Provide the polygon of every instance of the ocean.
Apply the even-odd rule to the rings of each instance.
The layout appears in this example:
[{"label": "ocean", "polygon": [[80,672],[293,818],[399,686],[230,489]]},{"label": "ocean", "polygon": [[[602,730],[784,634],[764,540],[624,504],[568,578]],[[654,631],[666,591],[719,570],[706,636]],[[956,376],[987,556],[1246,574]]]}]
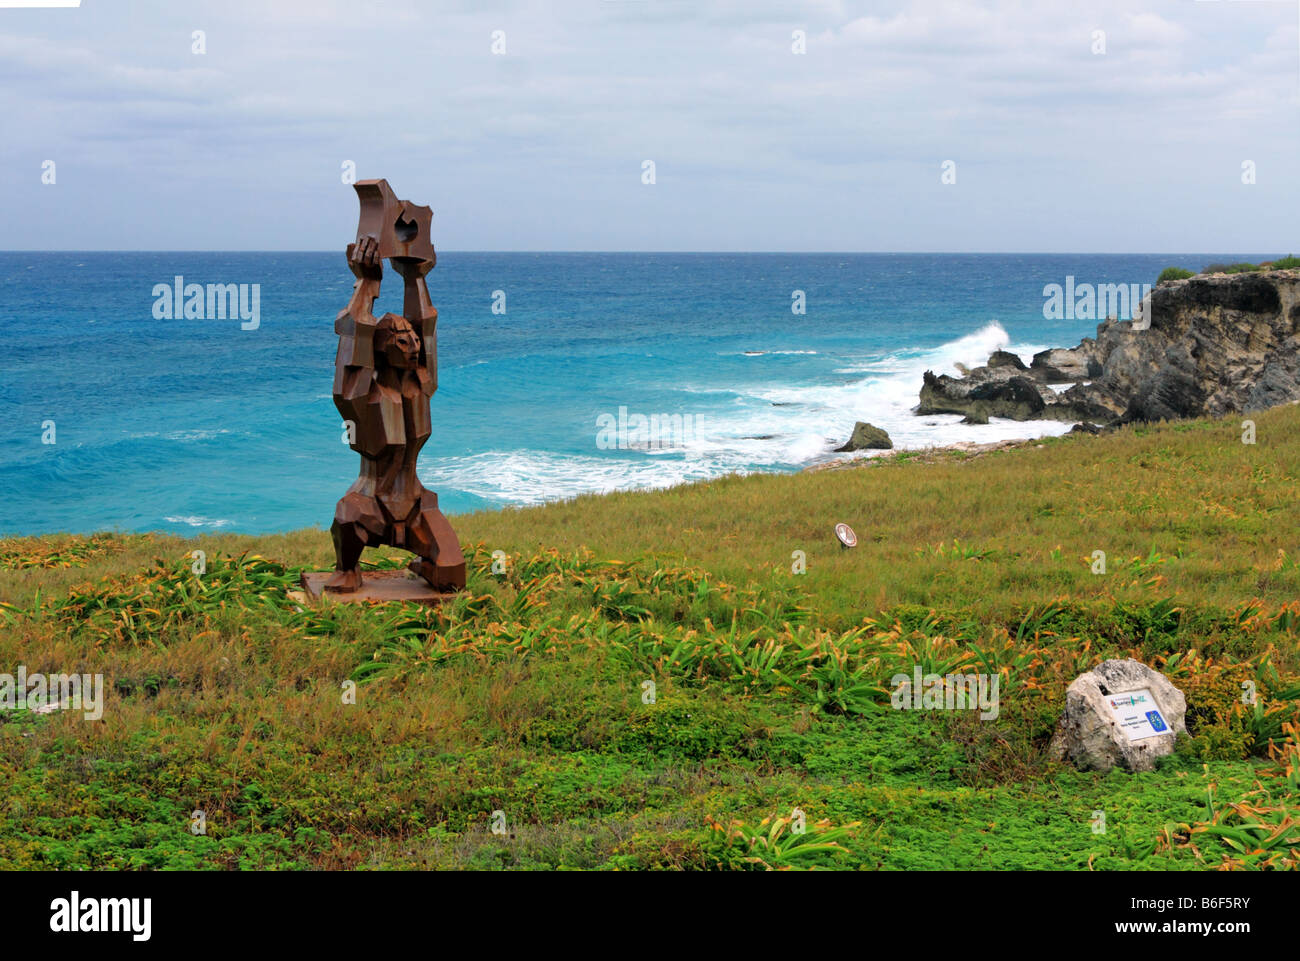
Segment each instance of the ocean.
[{"label": "ocean", "polygon": [[[1063,433],[1069,423],[992,421],[988,426],[960,425],[960,416],[914,416],[924,370],[953,373],[956,362],[975,367],[1001,346],[1029,357],[1048,346],[1072,346],[1095,333],[1098,317],[1044,318],[1046,285],[1152,284],[1164,266],[1200,267],[1249,255],[659,254],[441,252],[429,286],[439,313],[439,388],[432,401],[433,433],[421,456],[421,477],[449,514],[544,502],[590,492],[660,487],[737,472],[794,471],[832,456],[859,419],[881,426],[901,449]],[[336,338],[332,320],[350,296],[352,279],[342,253],[0,253],[0,535],[103,530],[268,533],[330,524],[335,503],[358,473],[331,396]],[[257,305],[256,320],[173,317],[171,288],[179,276],[187,284],[245,284],[245,306]],[[401,281],[388,270],[376,314],[401,308]]]}]

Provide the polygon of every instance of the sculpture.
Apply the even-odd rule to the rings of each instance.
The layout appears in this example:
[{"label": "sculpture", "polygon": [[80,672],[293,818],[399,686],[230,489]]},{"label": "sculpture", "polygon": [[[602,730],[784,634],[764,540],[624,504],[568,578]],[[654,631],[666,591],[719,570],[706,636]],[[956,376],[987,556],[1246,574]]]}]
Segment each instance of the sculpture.
[{"label": "sculpture", "polygon": [[[436,310],[431,303],[425,278],[437,261],[431,238],[432,209],[397,199],[385,179],[358,182],[354,185],[362,205],[356,242],[347,246],[347,262],[356,279],[351,300],[334,321],[339,340],[333,391],[334,403],[348,426],[350,447],[361,455],[361,474],[337,505],[331,532],[336,554],[335,572],[324,583],[325,592],[352,593],[363,587],[359,561],[364,548],[385,545],[404,548],[416,554],[408,567],[441,592],[465,587],[466,565],[456,534],[438,507],[437,494],[424,488],[416,473],[418,455],[431,433],[430,400],[437,387]],[[379,294],[385,256],[404,283],[403,315],[373,316],[373,305]]]}]

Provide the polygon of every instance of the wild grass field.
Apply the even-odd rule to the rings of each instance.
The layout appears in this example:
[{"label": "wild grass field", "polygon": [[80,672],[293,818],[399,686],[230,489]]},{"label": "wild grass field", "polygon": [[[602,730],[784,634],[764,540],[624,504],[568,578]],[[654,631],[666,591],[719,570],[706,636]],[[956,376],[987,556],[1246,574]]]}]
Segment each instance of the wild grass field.
[{"label": "wild grass field", "polygon": [[[837,470],[748,477],[453,518],[471,561],[469,590],[438,608],[305,603],[293,594],[298,572],[332,565],[328,533],[318,529],[265,537],[65,536],[0,540],[0,672],[103,673],[108,690],[102,721],[84,721],[79,711],[0,710],[0,868],[380,869],[421,868],[1271,869],[1300,868],[1300,406],[1255,414],[1257,443],[1243,444],[1241,418],[1128,428],[1099,437],[1069,436],[978,456],[915,453]],[[1189,738],[1152,773],[1079,773],[1046,751],[1069,681],[1104,657],[1133,656],[1166,672],[1187,697]],[[912,669],[998,673],[999,716],[983,722],[973,712],[892,710],[888,679]],[[842,551],[831,530],[841,520],[857,529],[860,547]],[[380,550],[370,560],[395,567],[402,553]],[[193,574],[191,551],[205,551],[205,573]],[[1106,552],[1106,573],[1094,573],[1096,551]]]}]

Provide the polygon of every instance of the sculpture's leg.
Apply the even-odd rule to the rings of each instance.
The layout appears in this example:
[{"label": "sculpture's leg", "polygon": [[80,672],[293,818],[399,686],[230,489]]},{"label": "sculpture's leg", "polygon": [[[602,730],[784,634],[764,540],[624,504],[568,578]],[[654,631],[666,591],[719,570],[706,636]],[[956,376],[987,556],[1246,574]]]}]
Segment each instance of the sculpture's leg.
[{"label": "sculpture's leg", "polygon": [[336,553],[336,570],[324,585],[324,590],[339,593],[349,593],[358,590],[363,582],[358,562],[366,545],[379,543],[384,527],[384,519],[378,505],[373,499],[350,491],[339,501],[331,531]]},{"label": "sculpture's leg", "polygon": [[433,492],[425,491],[422,496],[416,519],[411,526],[409,548],[418,555],[409,565],[410,569],[421,576],[436,589],[444,591],[464,589],[466,582],[466,563],[457,538],[449,522],[437,507],[437,498]]}]

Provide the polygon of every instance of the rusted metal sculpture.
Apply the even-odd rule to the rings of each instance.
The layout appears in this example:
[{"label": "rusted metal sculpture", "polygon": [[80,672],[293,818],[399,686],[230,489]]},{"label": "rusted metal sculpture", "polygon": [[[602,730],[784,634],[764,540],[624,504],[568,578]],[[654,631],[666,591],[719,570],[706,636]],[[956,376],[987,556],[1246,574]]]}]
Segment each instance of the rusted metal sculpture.
[{"label": "rusted metal sculpture", "polygon": [[[347,261],[356,281],[350,302],[334,321],[339,340],[333,391],[334,402],[349,430],[350,447],[361,455],[360,476],[338,503],[331,531],[336,555],[336,569],[323,586],[328,593],[351,594],[364,587],[359,562],[364,548],[385,545],[408,549],[416,555],[408,566],[438,592],[464,588],[467,569],[460,545],[433,492],[425,489],[417,476],[417,457],[431,433],[430,400],[437,387],[436,309],[432,306],[425,278],[437,261],[431,238],[432,209],[398,200],[385,180],[360,181],[354,185],[362,205],[356,241],[347,247]],[[373,305],[380,292],[384,257],[404,282],[403,314],[373,317]]]}]

